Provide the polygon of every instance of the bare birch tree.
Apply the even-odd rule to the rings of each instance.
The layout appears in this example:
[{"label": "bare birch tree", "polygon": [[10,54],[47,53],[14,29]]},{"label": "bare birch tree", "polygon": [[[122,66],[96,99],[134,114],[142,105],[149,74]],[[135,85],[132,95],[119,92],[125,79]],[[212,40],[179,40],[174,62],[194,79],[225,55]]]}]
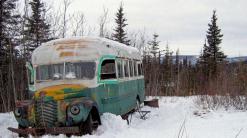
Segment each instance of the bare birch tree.
[{"label": "bare birch tree", "polygon": [[63,0],[63,17],[62,32],[62,38],[65,38],[66,36],[67,30],[67,26],[68,20],[67,15],[68,9],[71,5],[72,4],[72,0]]},{"label": "bare birch tree", "polygon": [[103,13],[99,18],[99,36],[102,37],[107,37],[108,36],[107,31],[108,16],[108,10],[109,12],[108,8],[103,7]]},{"label": "bare birch tree", "polygon": [[74,13],[73,20],[72,24],[75,24],[73,25],[72,36],[83,36],[85,32],[85,22],[86,22],[84,14],[81,12],[79,12],[75,14]]},{"label": "bare birch tree", "polygon": [[60,38],[58,37],[62,36],[62,24],[61,26],[62,18],[62,14],[60,10],[54,10],[54,7],[52,7],[52,9],[48,14],[47,19],[46,17],[47,22],[51,25],[51,37],[54,38]]}]

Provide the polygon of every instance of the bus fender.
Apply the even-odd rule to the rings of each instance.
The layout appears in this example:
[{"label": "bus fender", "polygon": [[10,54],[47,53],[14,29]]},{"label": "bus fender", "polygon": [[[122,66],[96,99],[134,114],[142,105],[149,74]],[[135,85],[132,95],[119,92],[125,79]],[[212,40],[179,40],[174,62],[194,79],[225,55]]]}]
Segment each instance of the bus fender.
[{"label": "bus fender", "polygon": [[87,118],[90,112],[92,111],[95,118],[99,119],[98,107],[97,103],[90,99],[80,98],[71,102],[67,108],[67,124],[72,125],[78,124],[82,122],[86,121]]}]

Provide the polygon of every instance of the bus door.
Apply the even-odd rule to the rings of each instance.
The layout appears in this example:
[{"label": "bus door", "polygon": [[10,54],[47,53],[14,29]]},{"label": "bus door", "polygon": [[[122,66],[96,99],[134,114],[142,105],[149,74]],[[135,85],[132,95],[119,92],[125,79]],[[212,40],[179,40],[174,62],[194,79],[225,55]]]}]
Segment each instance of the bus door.
[{"label": "bus door", "polygon": [[102,89],[102,102],[104,110],[104,112],[108,112],[116,114],[119,114],[119,105],[118,100],[119,102],[118,84],[116,73],[115,60],[116,59],[105,59],[101,62],[100,75],[100,86]]}]

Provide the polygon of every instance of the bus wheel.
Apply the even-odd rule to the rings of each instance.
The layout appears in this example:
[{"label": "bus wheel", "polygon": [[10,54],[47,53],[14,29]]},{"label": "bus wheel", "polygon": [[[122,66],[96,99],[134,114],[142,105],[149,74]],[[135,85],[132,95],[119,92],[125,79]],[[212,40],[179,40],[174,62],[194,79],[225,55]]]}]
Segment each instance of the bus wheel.
[{"label": "bus wheel", "polygon": [[85,122],[81,123],[80,128],[80,135],[90,134],[91,136],[93,129],[92,120],[92,116],[90,112]]},{"label": "bus wheel", "polygon": [[98,120],[93,118],[92,113],[90,112],[87,118],[87,120],[80,125],[80,135],[84,135],[88,134],[92,135],[93,130],[96,130],[98,128],[99,122]]},{"label": "bus wheel", "polygon": [[[22,137],[27,138],[29,136],[26,134],[18,134],[19,137]],[[18,129],[25,129],[27,127],[23,127],[20,125],[18,125]]]}]

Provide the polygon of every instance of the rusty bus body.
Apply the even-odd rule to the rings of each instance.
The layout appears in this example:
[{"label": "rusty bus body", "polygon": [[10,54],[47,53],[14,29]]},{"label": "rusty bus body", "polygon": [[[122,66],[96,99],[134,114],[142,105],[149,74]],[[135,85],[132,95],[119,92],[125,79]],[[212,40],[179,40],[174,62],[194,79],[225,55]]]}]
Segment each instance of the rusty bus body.
[{"label": "rusty bus body", "polygon": [[35,49],[32,55],[32,63],[27,65],[29,76],[29,90],[32,95],[32,99],[25,101],[17,101],[14,113],[19,125],[19,129],[13,128],[8,129],[18,133],[22,136],[28,134],[36,135],[51,134],[81,134],[92,133],[92,130],[97,128],[97,126],[101,124],[100,115],[106,112],[109,112],[118,115],[122,115],[126,114],[134,109],[137,102],[142,103],[144,100],[144,80],[142,68],[142,60],[140,52],[135,48],[124,45],[117,42],[101,38],[81,37],[83,38],[62,39],[50,41]]}]

